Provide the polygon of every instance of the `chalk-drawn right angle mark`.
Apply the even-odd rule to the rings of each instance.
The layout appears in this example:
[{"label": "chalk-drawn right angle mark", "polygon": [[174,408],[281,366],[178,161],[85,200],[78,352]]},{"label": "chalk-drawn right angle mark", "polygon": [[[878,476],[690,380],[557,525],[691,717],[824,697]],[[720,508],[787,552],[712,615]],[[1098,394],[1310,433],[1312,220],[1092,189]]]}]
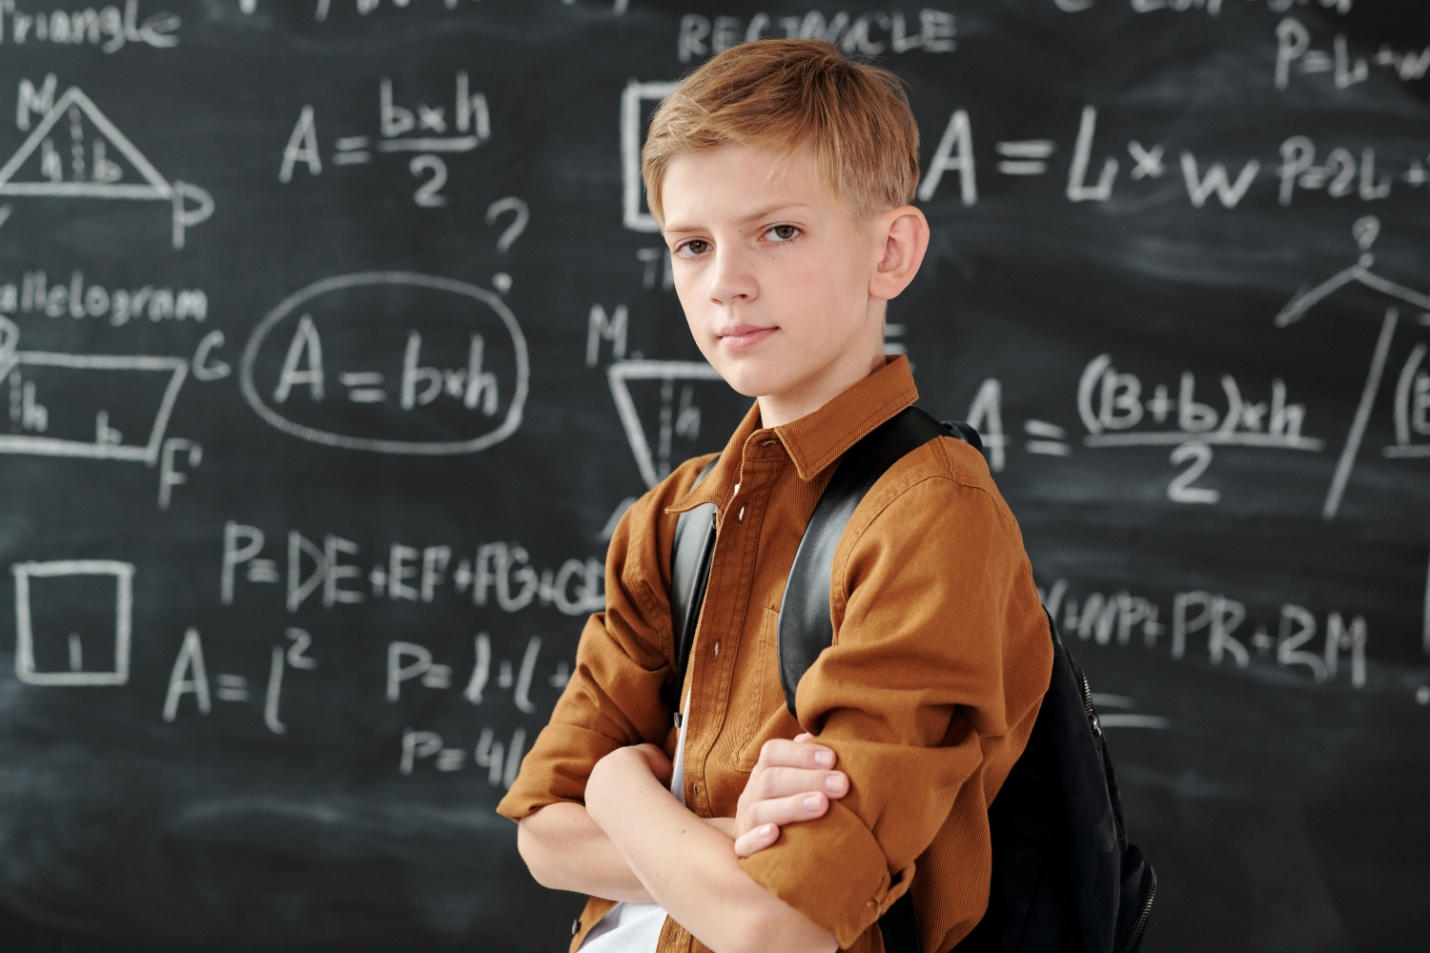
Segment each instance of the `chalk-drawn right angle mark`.
[{"label": "chalk-drawn right angle mark", "polygon": [[[1417,323],[1430,328],[1430,294],[1414,291],[1373,273],[1374,256],[1369,251],[1380,230],[1379,219],[1367,215],[1354,224],[1353,233],[1362,253],[1357,262],[1321,284],[1295,296],[1275,317],[1277,327],[1285,327],[1305,318],[1310,309],[1343,287],[1357,283],[1421,311]],[[1400,317],[1400,305],[1390,304],[1386,310],[1361,394],[1321,512],[1326,521],[1336,516],[1358,456],[1385,373],[1391,346]],[[1398,378],[1395,403],[1396,442],[1382,450],[1387,458],[1430,458],[1430,380],[1425,361],[1430,346],[1423,342],[1416,344]]]},{"label": "chalk-drawn right angle mark", "polygon": [[[172,208],[172,242],[175,249],[183,249],[187,229],[207,220],[214,212],[213,198],[204,190],[191,184],[166,179],[78,87],[72,87],[55,101],[52,76],[38,94],[31,91],[30,102],[49,109],[17,151],[0,168],[0,197],[156,201],[168,202]],[[11,215],[12,205],[0,206],[0,226]],[[21,129],[28,124],[22,93]]]}]

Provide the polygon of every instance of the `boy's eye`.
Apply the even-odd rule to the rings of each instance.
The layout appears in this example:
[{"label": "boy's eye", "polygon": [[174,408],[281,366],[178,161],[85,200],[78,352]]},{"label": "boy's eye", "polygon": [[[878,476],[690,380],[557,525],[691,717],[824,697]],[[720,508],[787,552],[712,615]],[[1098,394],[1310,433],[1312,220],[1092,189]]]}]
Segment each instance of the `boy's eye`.
[{"label": "boy's eye", "polygon": [[799,228],[793,225],[785,224],[773,226],[767,230],[766,235],[772,237],[776,240],[782,242],[790,241],[800,233]]},{"label": "boy's eye", "polygon": [[675,250],[676,257],[689,258],[698,256],[708,250],[708,243],[702,240],[696,239],[692,239],[678,245]]}]

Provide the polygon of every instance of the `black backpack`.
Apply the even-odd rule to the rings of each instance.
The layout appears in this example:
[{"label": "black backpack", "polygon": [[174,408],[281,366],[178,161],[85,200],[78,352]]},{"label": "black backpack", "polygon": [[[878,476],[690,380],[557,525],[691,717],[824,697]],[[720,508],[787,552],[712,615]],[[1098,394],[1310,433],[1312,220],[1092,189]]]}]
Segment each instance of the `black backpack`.
[{"label": "black backpack", "polygon": [[[988,810],[992,840],[992,874],[988,908],[982,920],[955,949],[963,953],[1131,953],[1139,949],[1157,887],[1155,871],[1126,836],[1117,784],[1086,678],[1063,644],[1053,619],[1048,617],[1054,653],[1051,678],[1027,746]],[[912,406],[869,433],[846,453],[817,505],[798,550],[786,586],[778,622],[780,675],[789,710],[794,713],[794,690],[801,676],[833,639],[828,599],[835,546],[859,502],[882,474],[903,455],[939,435],[953,435],[982,450],[977,432],[965,424],[943,424]],[[672,615],[676,638],[679,682],[683,682],[693,635],[703,601],[715,535],[715,505],[705,504],[679,516],[672,563]],[[879,921],[889,953],[923,953],[909,889]]]}]

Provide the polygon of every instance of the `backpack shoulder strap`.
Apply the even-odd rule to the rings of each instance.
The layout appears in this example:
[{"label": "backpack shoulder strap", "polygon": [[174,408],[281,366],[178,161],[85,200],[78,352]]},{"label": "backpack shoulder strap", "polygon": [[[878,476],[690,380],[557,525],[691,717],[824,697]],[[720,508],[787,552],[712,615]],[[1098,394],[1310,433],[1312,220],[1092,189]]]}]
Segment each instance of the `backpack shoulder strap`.
[{"label": "backpack shoulder strap", "polygon": [[[964,423],[944,424],[916,407],[909,407],[865,436],[845,454],[817,505],[798,549],[786,585],[777,624],[780,676],[788,710],[795,715],[795,692],[799,680],[833,638],[829,593],[835,548],[857,506],[881,475],[904,455],[942,434],[954,436],[981,450],[982,445],[976,430]],[[879,921],[884,947],[893,953],[922,953],[922,946],[911,889],[898,899]]]},{"label": "backpack shoulder strap", "polygon": [[[675,718],[679,718],[679,695],[682,691],[692,643],[704,598],[716,533],[715,521],[717,509],[713,503],[706,503],[680,514],[677,521],[672,554],[670,598],[677,667]],[[700,473],[692,487],[699,484],[711,471],[719,460],[717,455]]]},{"label": "backpack shoulder strap", "polygon": [[[794,692],[800,677],[833,639],[828,597],[835,546],[859,502],[877,480],[897,459],[939,435],[953,435],[981,451],[983,446],[975,429],[964,423],[944,424],[917,408],[909,407],[865,436],[845,454],[815,510],[796,555],[786,587],[778,623],[780,672],[788,709],[794,714]],[[683,685],[693,638],[703,602],[715,540],[715,505],[707,503],[679,515],[672,554],[671,609],[677,656],[677,694]],[[910,891],[905,892],[880,921],[886,950],[916,953],[923,951]],[[701,472],[697,484],[715,467],[718,457]]]},{"label": "backpack shoulder strap", "polygon": [[856,507],[880,476],[902,456],[938,436],[953,435],[981,449],[976,431],[964,424],[945,425],[918,408],[909,407],[869,433],[846,452],[817,504],[798,549],[785,588],[777,624],[781,682],[789,712],[795,715],[795,691],[800,678],[833,639],[829,594],[835,548]]}]

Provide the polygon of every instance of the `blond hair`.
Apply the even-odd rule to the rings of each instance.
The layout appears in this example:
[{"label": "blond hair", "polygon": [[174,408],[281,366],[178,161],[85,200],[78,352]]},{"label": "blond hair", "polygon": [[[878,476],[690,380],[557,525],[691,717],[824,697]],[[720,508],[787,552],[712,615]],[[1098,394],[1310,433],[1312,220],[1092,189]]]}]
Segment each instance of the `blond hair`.
[{"label": "blond hair", "polygon": [[642,171],[649,205],[658,223],[664,221],[661,190],[667,165],[675,156],[729,144],[786,151],[811,149],[821,181],[850,206],[857,220],[911,202],[918,180],[918,130],[900,80],[887,70],[850,60],[833,45],[821,40],[767,40],[748,42],[723,51],[686,76],[656,110],[642,152]]}]

